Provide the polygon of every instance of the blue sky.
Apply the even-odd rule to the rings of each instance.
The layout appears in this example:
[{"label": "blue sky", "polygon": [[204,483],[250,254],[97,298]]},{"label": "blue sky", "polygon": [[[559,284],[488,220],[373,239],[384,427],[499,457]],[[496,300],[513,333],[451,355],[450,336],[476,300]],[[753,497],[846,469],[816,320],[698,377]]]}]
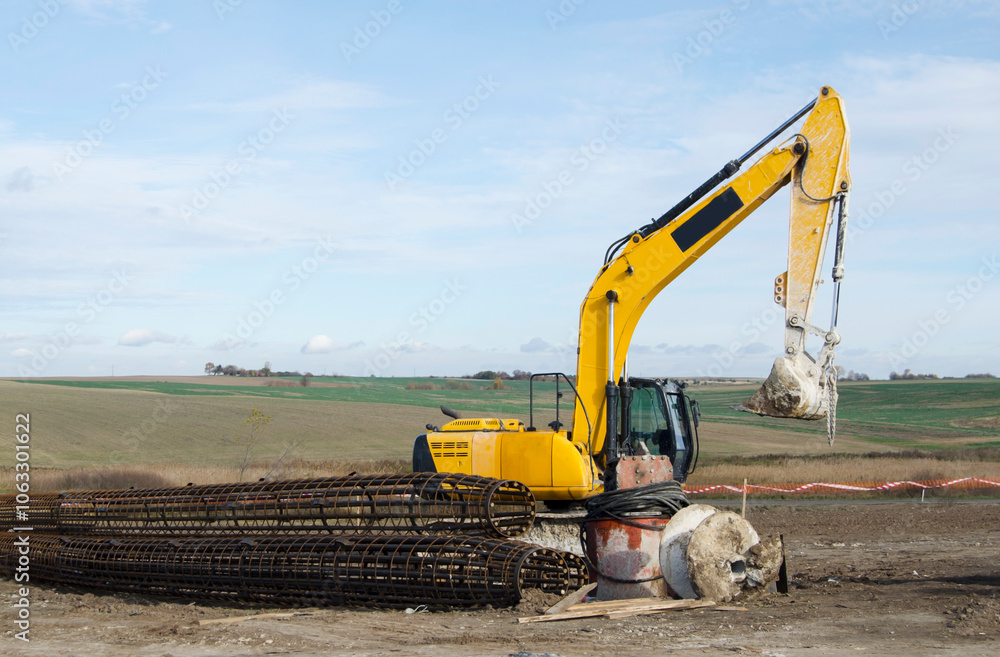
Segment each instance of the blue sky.
[{"label": "blue sky", "polygon": [[[206,362],[351,375],[456,375],[489,369],[573,372],[578,309],[610,242],[661,213],[830,84],[844,96],[852,132],[852,231],[841,303],[839,364],[880,378],[904,368],[953,376],[1000,370],[1000,225],[993,196],[1000,167],[1000,8],[995,2],[727,0],[716,2],[357,2],[38,0],[5,3],[0,13],[3,95],[0,122],[0,376],[198,375]],[[631,373],[653,376],[765,376],[782,345],[781,324],[771,299],[773,277],[784,270],[787,192],[780,192],[656,298],[636,332],[630,356]],[[554,200],[528,225],[515,220],[548,188]],[[822,300],[815,320],[827,324],[829,301]]]}]

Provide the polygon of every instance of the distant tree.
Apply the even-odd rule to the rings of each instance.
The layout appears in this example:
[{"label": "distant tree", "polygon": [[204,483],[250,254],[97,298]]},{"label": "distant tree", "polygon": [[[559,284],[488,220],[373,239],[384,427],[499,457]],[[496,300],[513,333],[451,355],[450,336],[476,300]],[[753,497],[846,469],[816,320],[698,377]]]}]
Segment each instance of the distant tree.
[{"label": "distant tree", "polygon": [[268,361],[266,361],[263,367],[260,371],[261,375],[265,377],[269,377],[271,373],[271,363]]},{"label": "distant tree", "polygon": [[531,372],[528,372],[517,369],[516,368],[513,372],[512,378],[515,380],[527,380],[531,377]]},{"label": "distant tree", "polygon": [[495,379],[510,380],[511,376],[507,372],[499,371],[486,370],[478,372],[470,378],[477,379],[488,380]]},{"label": "distant tree", "polygon": [[997,377],[989,373],[981,373],[977,374],[967,374],[965,378],[974,378],[993,379]]},{"label": "distant tree", "polygon": [[914,374],[910,369],[906,369],[902,374],[898,374],[895,372],[890,373],[889,380],[933,380],[940,379],[938,375],[933,373],[923,374]]},{"label": "distant tree", "polygon": [[218,375],[223,373],[223,365],[219,364],[215,366],[213,373],[214,375]]},{"label": "distant tree", "polygon": [[214,374],[215,372],[216,365],[212,362],[208,362],[205,366],[204,371],[207,374]]},{"label": "distant tree", "polygon": [[845,375],[843,368],[838,368],[838,379],[845,381],[869,381],[870,377],[866,374],[862,373],[856,373],[852,370],[847,371]]}]

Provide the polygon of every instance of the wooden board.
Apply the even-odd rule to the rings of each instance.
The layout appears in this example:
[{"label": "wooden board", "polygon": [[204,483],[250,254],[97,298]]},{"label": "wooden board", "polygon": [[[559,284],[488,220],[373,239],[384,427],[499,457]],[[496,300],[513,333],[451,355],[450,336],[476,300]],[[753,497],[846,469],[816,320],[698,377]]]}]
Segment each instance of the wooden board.
[{"label": "wooden board", "polygon": [[565,611],[570,607],[582,602],[586,595],[592,591],[597,587],[597,583],[593,582],[571,593],[565,597],[556,604],[544,612],[545,615],[551,615]]},{"label": "wooden board", "polygon": [[715,603],[698,600],[660,600],[648,598],[630,600],[575,604],[565,612],[529,617],[522,617],[518,619],[519,623],[534,623],[597,617],[618,618],[631,615],[662,612],[667,611],[716,607]]}]

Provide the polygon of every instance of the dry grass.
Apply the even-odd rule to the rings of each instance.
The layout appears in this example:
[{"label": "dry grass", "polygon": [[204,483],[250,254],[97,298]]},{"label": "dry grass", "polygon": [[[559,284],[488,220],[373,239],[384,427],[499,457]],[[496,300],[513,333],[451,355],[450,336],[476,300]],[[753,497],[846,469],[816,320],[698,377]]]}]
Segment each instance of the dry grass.
[{"label": "dry grass", "polygon": [[[230,483],[239,481],[239,468],[235,466],[195,465],[180,463],[169,464],[68,468],[36,468],[31,471],[31,491],[35,493],[76,490],[99,490],[137,488],[157,488],[201,484]],[[409,461],[394,459],[376,460],[336,460],[312,462],[294,461],[272,470],[269,463],[253,463],[244,474],[244,481],[255,481],[265,477],[271,480],[341,476],[356,472],[360,474],[388,474],[409,472]],[[0,473],[0,491],[10,492],[13,488],[14,468],[1,468]]]},{"label": "dry grass", "polygon": [[[157,469],[138,467],[76,468],[62,471],[58,470],[44,470],[32,472],[32,492],[66,491],[73,490],[98,490],[140,488],[160,488],[174,485]],[[10,488],[10,481],[13,476],[9,470],[5,470],[0,481],[4,481],[6,490]]]},{"label": "dry grass", "polygon": [[778,483],[797,483],[925,480],[970,477],[1000,477],[1000,461],[996,457],[976,460],[977,454],[955,454],[953,458],[919,454],[899,455],[873,454],[845,455],[826,457],[777,457],[754,459],[742,459],[699,465],[696,471],[689,479],[690,484],[742,484],[744,478],[755,484]]},{"label": "dry grass", "polygon": [[[138,464],[189,463],[193,467],[239,464],[242,454],[237,437],[245,432],[244,421],[254,403],[272,418],[255,460],[274,462],[288,443],[299,444],[294,456],[314,462],[337,458],[363,460],[375,457],[410,459],[414,437],[421,433],[425,424],[441,416],[434,408],[346,401],[301,401],[292,399],[205,395],[168,395],[151,392],[45,386],[0,381],[0,416],[12,419],[16,413],[31,412],[31,467],[69,468],[108,465],[131,467]],[[14,465],[14,449],[0,444],[0,466]]]}]

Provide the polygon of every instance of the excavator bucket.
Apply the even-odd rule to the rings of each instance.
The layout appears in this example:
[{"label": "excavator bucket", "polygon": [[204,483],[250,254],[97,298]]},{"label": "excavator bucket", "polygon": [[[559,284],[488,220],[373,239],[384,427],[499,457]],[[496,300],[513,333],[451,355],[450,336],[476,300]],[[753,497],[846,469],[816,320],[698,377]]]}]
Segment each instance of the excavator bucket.
[{"label": "excavator bucket", "polygon": [[826,418],[829,408],[827,391],[818,366],[809,359],[779,357],[775,361],[770,374],[758,391],[735,409],[765,416],[813,420]]},{"label": "excavator bucket", "polygon": [[821,367],[805,354],[798,357],[780,357],[776,359],[769,376],[758,390],[741,405],[732,407],[737,410],[773,417],[812,420],[827,419],[828,441],[832,445],[836,429],[836,410],[838,398],[835,369]]}]

